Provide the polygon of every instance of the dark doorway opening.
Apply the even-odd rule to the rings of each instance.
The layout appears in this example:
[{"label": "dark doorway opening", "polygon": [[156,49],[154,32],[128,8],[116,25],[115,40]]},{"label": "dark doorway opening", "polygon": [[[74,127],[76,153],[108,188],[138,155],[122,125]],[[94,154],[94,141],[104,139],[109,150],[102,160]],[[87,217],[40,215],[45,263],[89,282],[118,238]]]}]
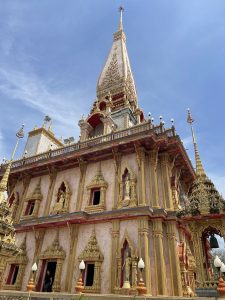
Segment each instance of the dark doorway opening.
[{"label": "dark doorway opening", "polygon": [[10,268],[9,275],[7,280],[7,284],[9,284],[14,285],[16,282],[17,277],[19,269],[19,265],[12,264]]},{"label": "dark doorway opening", "polygon": [[92,286],[94,281],[94,264],[88,263],[86,265],[86,271],[85,282],[85,286]]},{"label": "dark doorway opening", "polygon": [[92,202],[91,200],[92,203],[90,204],[95,205],[99,205],[100,203],[100,190],[93,190],[92,193]]},{"label": "dark doorway opening", "polygon": [[54,281],[55,274],[57,262],[55,261],[48,261],[46,267],[46,269],[44,279],[42,290],[42,292],[52,292],[52,288]]}]

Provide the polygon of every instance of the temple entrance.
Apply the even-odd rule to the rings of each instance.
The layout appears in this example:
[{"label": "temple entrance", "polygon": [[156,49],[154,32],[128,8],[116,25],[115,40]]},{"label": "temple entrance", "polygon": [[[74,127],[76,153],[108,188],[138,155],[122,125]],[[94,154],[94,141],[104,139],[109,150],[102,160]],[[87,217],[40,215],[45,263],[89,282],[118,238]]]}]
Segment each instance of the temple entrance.
[{"label": "temple entrance", "polygon": [[48,261],[46,265],[46,269],[44,279],[42,290],[44,292],[52,292],[52,286],[54,282],[55,273],[56,269],[56,261]]},{"label": "temple entrance", "polygon": [[36,289],[37,291],[48,292],[52,292],[52,287],[54,283],[55,274],[56,270],[57,262],[55,261],[43,260],[39,278]]},{"label": "temple entrance", "polygon": [[202,238],[201,236],[202,243],[203,255],[204,259],[203,260],[203,264],[204,276],[206,281],[217,281],[218,279],[218,272],[214,266],[214,260],[216,255],[218,255],[222,261],[225,257],[224,245],[224,241],[221,232],[217,229],[211,226],[207,227],[202,233]]}]

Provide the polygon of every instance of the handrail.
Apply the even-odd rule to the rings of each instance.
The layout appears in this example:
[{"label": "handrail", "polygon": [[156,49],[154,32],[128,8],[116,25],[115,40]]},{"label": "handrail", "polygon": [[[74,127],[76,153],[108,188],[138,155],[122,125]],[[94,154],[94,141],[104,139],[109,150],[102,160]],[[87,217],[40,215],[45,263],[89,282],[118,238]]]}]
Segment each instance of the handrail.
[{"label": "handrail", "polygon": [[12,169],[43,161],[56,157],[64,155],[75,152],[95,146],[107,142],[116,140],[134,135],[146,131],[152,132],[157,135],[164,134],[169,138],[175,136],[175,131],[174,127],[167,129],[164,128],[163,125],[153,126],[150,122],[146,122],[143,124],[138,125],[119,131],[113,132],[109,134],[91,138],[82,142],[78,141],[77,143],[67,146],[46,152],[33,156],[16,160],[12,164]]}]

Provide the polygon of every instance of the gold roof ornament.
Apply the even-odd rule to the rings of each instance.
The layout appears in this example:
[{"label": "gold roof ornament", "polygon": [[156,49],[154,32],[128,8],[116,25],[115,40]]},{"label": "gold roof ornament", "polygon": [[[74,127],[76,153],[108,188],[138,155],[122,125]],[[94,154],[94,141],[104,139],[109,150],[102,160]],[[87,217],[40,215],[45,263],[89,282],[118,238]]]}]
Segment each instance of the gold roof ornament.
[{"label": "gold roof ornament", "polygon": [[22,125],[22,126],[16,135],[17,139],[11,158],[8,163],[6,167],[6,169],[0,182],[0,238],[0,259],[2,255],[3,256],[7,256],[9,257],[19,252],[19,248],[16,246],[15,241],[15,230],[13,226],[13,223],[12,214],[8,205],[7,200],[7,196],[6,198],[7,193],[9,177],[13,161],[18,145],[20,139],[24,137],[24,125]]},{"label": "gold roof ornament", "polygon": [[191,129],[193,142],[195,155],[196,169],[196,175],[199,176],[206,176],[202,163],[200,157],[197,146],[196,138],[194,132],[193,125],[194,119],[193,119],[189,108],[188,111],[188,116],[187,121],[190,125]]},{"label": "gold roof ornament", "polygon": [[116,101],[121,101],[118,105],[124,107],[126,98],[128,98],[132,106],[136,107],[138,106],[137,99],[137,95],[134,78],[132,72],[127,50],[126,43],[126,36],[123,30],[123,13],[124,9],[121,5],[119,8],[120,15],[118,31],[114,33],[114,37],[112,46],[108,56],[100,74],[97,84],[97,96],[101,102],[110,91],[113,97],[111,98],[116,97]]},{"label": "gold roof ornament", "polygon": [[225,211],[225,201],[216,189],[213,183],[207,176],[204,170],[200,157],[197,147],[197,144],[194,132],[193,125],[194,120],[193,119],[189,108],[188,110],[188,116],[187,121],[190,125],[192,134],[195,156],[196,166],[196,178],[191,187],[189,196],[189,200],[185,208],[185,209],[179,211],[177,214],[179,217],[187,215],[191,215],[193,216],[198,215],[217,214],[221,213]]},{"label": "gold roof ornament", "polygon": [[31,195],[25,199],[27,200],[25,201],[32,200],[42,200],[43,196],[41,190],[41,177],[40,177]]},{"label": "gold roof ornament", "polygon": [[123,24],[122,20],[124,9],[121,5],[119,8],[120,16],[119,27],[119,31],[122,30],[123,30]]}]

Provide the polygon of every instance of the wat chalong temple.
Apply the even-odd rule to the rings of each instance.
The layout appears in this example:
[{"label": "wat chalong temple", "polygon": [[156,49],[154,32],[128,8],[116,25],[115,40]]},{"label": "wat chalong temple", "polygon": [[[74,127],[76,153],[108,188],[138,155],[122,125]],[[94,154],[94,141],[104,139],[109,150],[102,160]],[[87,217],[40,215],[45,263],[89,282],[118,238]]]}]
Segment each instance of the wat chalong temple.
[{"label": "wat chalong temple", "polygon": [[[193,117],[188,110],[188,120],[192,134],[196,161],[193,167],[181,140],[175,129],[173,122],[167,128],[161,116],[157,124],[150,115],[146,117],[138,102],[137,92],[126,46],[126,36],[123,28],[121,7],[118,31],[114,32],[112,47],[97,80],[96,99],[92,104],[88,115],[79,120],[80,135],[77,141],[71,139],[66,143],[56,138],[51,128],[50,117],[45,117],[43,124],[29,132],[22,159],[14,160],[14,156],[19,140],[24,136],[22,127],[17,134],[17,142],[11,159],[0,166],[0,290],[26,291],[31,284],[36,292],[76,293],[80,288],[84,294],[107,294],[136,295],[140,292],[155,296],[195,296],[198,289],[217,289],[218,278],[213,266],[212,248],[216,248],[218,235],[222,238],[225,234],[225,202],[204,170],[198,150],[193,128]],[[183,126],[189,126],[185,121]]]}]

